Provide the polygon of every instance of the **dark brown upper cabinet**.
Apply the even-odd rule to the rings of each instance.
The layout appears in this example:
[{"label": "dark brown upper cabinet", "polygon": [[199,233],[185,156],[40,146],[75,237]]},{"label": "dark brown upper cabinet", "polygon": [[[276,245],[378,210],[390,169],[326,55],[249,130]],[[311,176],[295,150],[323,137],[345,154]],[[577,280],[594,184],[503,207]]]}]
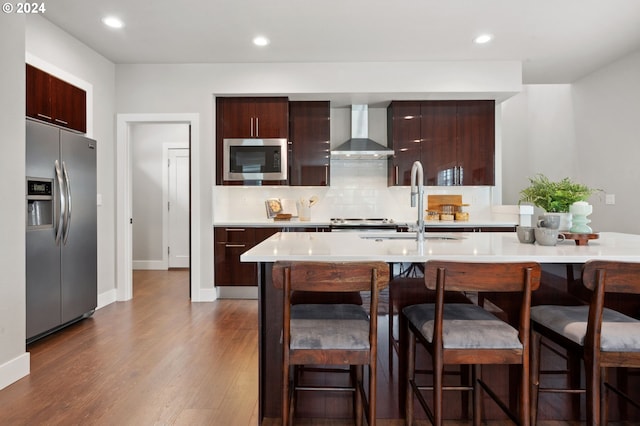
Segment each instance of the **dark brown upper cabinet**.
[{"label": "dark brown upper cabinet", "polygon": [[79,88],[26,63],[26,116],[83,133],[86,133],[86,92]]},{"label": "dark brown upper cabinet", "polygon": [[330,179],[330,164],[329,160],[330,148],[330,106],[329,101],[291,101],[289,105],[289,133],[290,137],[289,142],[289,184],[293,186],[328,186]]},{"label": "dark brown upper cabinet", "polygon": [[396,153],[390,160],[388,185],[410,185],[410,172],[413,162],[417,160],[423,162],[425,185],[436,186],[467,185],[495,185],[495,100],[466,100],[464,101],[393,101],[388,108],[388,133],[390,145]]},{"label": "dark brown upper cabinet", "polygon": [[387,128],[389,145],[394,151],[394,155],[388,159],[389,165],[388,169],[389,177],[389,185],[410,185],[410,173],[412,165],[416,160],[421,160],[422,135],[421,130],[421,107],[419,101],[401,101],[399,102],[392,102],[387,111],[387,115],[388,123]]},{"label": "dark brown upper cabinet", "polygon": [[287,138],[289,117],[288,108],[288,99],[284,97],[252,97],[250,98],[218,98],[218,105],[222,107],[222,133],[224,138]]}]

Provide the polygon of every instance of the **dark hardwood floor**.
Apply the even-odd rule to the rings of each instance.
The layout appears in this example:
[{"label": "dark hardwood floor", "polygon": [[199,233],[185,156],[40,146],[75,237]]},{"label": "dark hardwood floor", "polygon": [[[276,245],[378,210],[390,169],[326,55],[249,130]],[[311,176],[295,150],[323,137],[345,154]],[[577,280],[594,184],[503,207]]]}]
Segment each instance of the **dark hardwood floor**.
[{"label": "dark hardwood floor", "polygon": [[187,425],[242,425],[257,424],[257,302],[249,300],[231,300],[218,303],[190,303],[188,295],[188,271],[135,271],[134,276],[134,297],[132,301],[115,303],[97,311],[92,317],[31,345],[27,349],[31,354],[31,374],[0,392],[0,425],[71,425],[75,424],[120,425],[182,424]]},{"label": "dark hardwood floor", "polygon": [[[114,303],[99,310],[93,316],[28,346],[31,357],[31,374],[0,391],[0,425],[256,425],[258,421],[258,359],[257,302],[253,300],[223,300],[212,303],[191,303],[188,296],[188,271],[135,271],[134,276],[134,297],[131,301]],[[391,390],[386,352],[386,319],[381,318],[379,381],[389,394]],[[380,404],[378,424],[384,426],[404,425],[402,420],[388,418],[387,402]],[[337,426],[352,424],[347,420],[300,420],[295,424]],[[580,424],[570,422],[540,421],[540,425],[551,426]],[[505,421],[493,421],[485,423],[497,426],[511,424]],[[447,425],[470,424],[451,421]],[[393,394],[384,399],[393,401]],[[422,419],[418,424],[429,424]]]}]

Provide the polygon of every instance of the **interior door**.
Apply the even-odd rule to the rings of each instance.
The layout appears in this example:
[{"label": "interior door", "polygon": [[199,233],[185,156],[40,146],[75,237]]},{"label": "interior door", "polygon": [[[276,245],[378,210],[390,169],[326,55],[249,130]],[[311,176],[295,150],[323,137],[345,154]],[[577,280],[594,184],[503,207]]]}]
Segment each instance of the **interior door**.
[{"label": "interior door", "polygon": [[168,183],[169,195],[168,218],[168,234],[169,249],[168,264],[169,268],[189,268],[189,190],[190,160],[189,149],[180,149],[169,149],[169,164]]}]

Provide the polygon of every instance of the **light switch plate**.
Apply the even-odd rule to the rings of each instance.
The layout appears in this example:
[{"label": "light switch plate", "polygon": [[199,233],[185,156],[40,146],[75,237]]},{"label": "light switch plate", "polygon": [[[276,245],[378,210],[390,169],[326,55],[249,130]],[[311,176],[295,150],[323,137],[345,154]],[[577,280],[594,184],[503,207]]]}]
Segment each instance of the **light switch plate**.
[{"label": "light switch plate", "polygon": [[605,194],[605,204],[608,205],[615,205],[615,194]]}]

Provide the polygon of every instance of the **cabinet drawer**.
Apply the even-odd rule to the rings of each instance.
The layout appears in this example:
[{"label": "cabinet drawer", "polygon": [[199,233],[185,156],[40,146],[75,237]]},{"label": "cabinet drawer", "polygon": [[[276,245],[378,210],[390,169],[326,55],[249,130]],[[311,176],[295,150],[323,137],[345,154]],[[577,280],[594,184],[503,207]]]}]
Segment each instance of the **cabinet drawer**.
[{"label": "cabinet drawer", "polygon": [[216,227],[215,229],[214,238],[216,242],[235,243],[245,243],[253,245],[255,238],[255,232],[254,228],[246,227]]}]

